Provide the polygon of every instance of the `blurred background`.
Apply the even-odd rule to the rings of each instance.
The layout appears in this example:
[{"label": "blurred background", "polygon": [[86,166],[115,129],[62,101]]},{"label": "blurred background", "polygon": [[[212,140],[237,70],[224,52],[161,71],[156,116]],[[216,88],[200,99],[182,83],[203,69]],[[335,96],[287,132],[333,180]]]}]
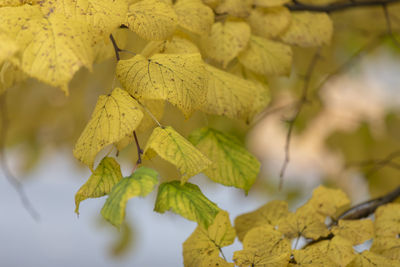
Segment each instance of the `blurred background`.
[{"label": "blurred background", "polygon": [[[292,210],[304,203],[318,184],[342,188],[355,203],[387,193],[400,185],[400,43],[400,12],[391,11],[392,31],[388,31],[387,22],[380,8],[360,8],[332,14],[335,30],[333,44],[320,50],[294,48],[294,64],[291,76],[287,78],[266,77],[272,96],[271,104],[249,124],[224,118],[195,113],[187,122],[179,111],[167,104],[162,120],[163,124],[172,126],[185,136],[196,128],[208,125],[237,136],[262,163],[261,174],[247,197],[242,191],[210,182],[207,177],[199,175],[189,180],[199,186],[207,197],[229,212],[232,221],[239,214],[253,210],[273,199],[288,200]],[[128,201],[126,223],[119,231],[103,220],[99,212],[106,198],[84,200],[81,204],[79,219],[74,212],[74,195],[90,175],[90,171],[72,157],[72,147],[89,119],[98,96],[107,93],[117,84],[113,75],[115,67],[111,46],[91,72],[80,70],[70,84],[70,97],[65,97],[62,92],[29,79],[8,89],[6,110],[9,123],[6,129],[2,126],[1,131],[6,132],[6,159],[13,173],[23,184],[24,190],[40,216],[36,222],[23,207],[17,194],[2,173],[0,179],[0,266],[182,266],[182,244],[195,228],[196,224],[171,213],[159,214],[153,212],[155,192],[144,198],[135,198]],[[310,80],[307,99],[295,123],[290,144],[290,160],[284,176],[282,190],[278,190],[280,180],[279,176],[285,156],[285,146],[289,122],[297,111],[306,79]],[[158,170],[162,181],[177,179],[178,175],[174,168],[157,157],[154,161],[143,163]],[[130,145],[119,154],[124,175],[129,175],[137,158],[135,145]],[[145,44],[134,34],[116,33],[119,43],[125,43],[128,50],[139,52]],[[241,248],[237,240],[234,245],[223,249],[225,254],[230,260],[234,251]],[[318,58],[311,74],[307,77],[306,73],[317,52]],[[143,146],[151,131],[139,134],[139,141]],[[234,72],[240,63],[235,60],[227,70]],[[116,151],[110,148],[103,151],[114,156]],[[8,71],[2,65],[2,75]]]}]

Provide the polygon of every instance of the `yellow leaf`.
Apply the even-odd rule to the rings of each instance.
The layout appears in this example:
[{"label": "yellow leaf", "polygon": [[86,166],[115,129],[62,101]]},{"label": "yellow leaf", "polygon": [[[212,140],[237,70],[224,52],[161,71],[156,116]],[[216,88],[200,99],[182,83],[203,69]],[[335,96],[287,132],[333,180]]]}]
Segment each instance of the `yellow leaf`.
[{"label": "yellow leaf", "polygon": [[288,44],[293,45],[304,47],[314,47],[318,46],[327,45],[330,43],[333,31],[333,24],[330,18],[327,14],[323,13],[315,13],[304,11],[306,12],[298,12],[292,13],[292,21],[288,29],[281,36],[282,41]]},{"label": "yellow leaf", "polygon": [[391,260],[387,258],[369,251],[365,249],[361,254],[357,254],[353,261],[346,267],[375,267],[377,266],[382,267],[387,267],[400,266],[400,262],[399,261]]},{"label": "yellow leaf", "polygon": [[101,197],[109,193],[114,185],[120,180],[122,179],[122,175],[119,164],[115,160],[114,158],[104,157],[88,180],[78,191],[75,195],[75,203],[76,207],[75,211],[79,216],[79,208],[80,202],[88,198],[96,198]]},{"label": "yellow leaf", "polygon": [[60,87],[68,94],[67,84],[74,74],[81,66],[85,66],[90,69],[93,60],[91,48],[93,38],[82,34],[82,28],[85,28],[81,21],[70,20],[63,14],[59,12],[49,13],[39,5],[25,5],[16,7],[5,7],[0,9],[0,30],[10,38],[15,41],[21,52],[17,54],[19,58],[15,63],[27,74],[53,86]]},{"label": "yellow leaf", "polygon": [[317,187],[319,188],[314,189],[311,199],[306,203],[309,205],[319,213],[325,216],[329,216],[335,218],[350,207],[351,201],[343,191],[339,189],[335,189],[329,188],[322,186]]},{"label": "yellow leaf", "polygon": [[217,14],[227,14],[238,17],[247,17],[250,12],[251,8],[252,3],[253,5],[253,0],[221,0],[221,3],[217,6],[215,10]]},{"label": "yellow leaf", "polygon": [[94,33],[95,40],[103,37],[107,37],[122,24],[125,22],[127,13],[128,6],[125,0],[70,0],[68,1],[44,1],[44,6],[49,5],[49,9],[54,10],[54,12],[61,12],[68,18],[72,20],[80,20],[85,21],[90,31]]},{"label": "yellow leaf", "polygon": [[290,26],[291,16],[289,10],[285,7],[279,6],[277,7],[263,8],[259,8],[253,9],[248,18],[249,25],[251,26],[252,32],[254,34],[266,38],[276,38]]},{"label": "yellow leaf", "polygon": [[253,71],[258,74],[267,75],[286,75],[290,74],[292,63],[292,51],[290,47],[284,44],[266,39],[261,37],[251,36],[248,48],[241,53],[240,53],[238,57],[240,62],[247,68]]},{"label": "yellow leaf", "polygon": [[236,236],[235,231],[230,222],[228,213],[225,211],[220,211],[215,218],[212,224],[205,230],[202,226],[198,226],[188,239],[183,244],[183,251],[184,265],[185,267],[204,266],[215,266],[206,264],[212,259],[219,261],[220,249],[233,243]]},{"label": "yellow leaf", "polygon": [[1,64],[7,59],[11,58],[13,55],[18,49],[18,47],[16,43],[10,38],[6,35],[0,32],[0,64]]},{"label": "yellow leaf", "polygon": [[283,201],[271,201],[254,211],[249,213],[243,214],[239,216],[235,219],[235,227],[237,234],[238,238],[242,241],[248,231],[256,227],[268,224],[274,226],[278,226],[279,222],[287,217],[289,213],[288,206],[287,202]]},{"label": "yellow leaf", "polygon": [[260,164],[258,160],[246,150],[244,146],[234,137],[210,128],[202,128],[191,133],[189,140],[206,156],[213,162],[204,172],[207,176],[215,182],[228,186],[232,186],[243,189],[247,193],[255,181],[260,169]]},{"label": "yellow leaf", "polygon": [[250,121],[257,112],[268,104],[270,99],[268,89],[258,83],[243,79],[237,76],[221,70],[210,65],[206,64],[206,69],[209,78],[207,100],[200,110],[206,113],[226,116],[233,119],[242,119],[247,122]]},{"label": "yellow leaf", "polygon": [[212,9],[201,2],[201,0],[178,0],[174,7],[176,13],[178,17],[178,22],[181,27],[199,35],[205,35],[209,33],[212,26],[214,22],[214,14]]},{"label": "yellow leaf", "polygon": [[378,208],[375,213],[375,233],[377,237],[388,237],[397,238],[400,233],[400,203],[392,203],[385,205]]},{"label": "yellow leaf", "polygon": [[281,220],[279,224],[278,229],[280,232],[284,233],[287,238],[292,238],[302,236],[307,238],[316,239],[327,236],[329,233],[329,231],[324,223],[321,219],[316,212],[314,212],[304,205],[302,208],[297,209],[295,213],[289,213],[285,220]]},{"label": "yellow leaf", "polygon": [[168,4],[164,2],[155,0],[144,0],[130,6],[128,14],[128,26],[131,30],[135,32],[144,39],[149,40],[161,40],[165,39],[174,33],[178,21],[177,16],[173,8]]},{"label": "yellow leaf", "polygon": [[312,246],[304,249],[298,250],[293,250],[294,259],[297,264],[295,265],[297,266],[312,267],[337,267],[339,266],[335,263],[321,251],[318,247]]},{"label": "yellow leaf", "polygon": [[[113,58],[114,61],[115,59],[115,52],[114,47],[112,43],[108,37],[107,38],[103,38],[103,40],[99,40],[95,45],[93,48],[94,52],[94,62],[96,63],[100,63],[108,59]],[[112,33],[115,40],[119,47],[119,48],[123,49],[126,45],[127,44],[129,31],[125,29],[117,29]]]},{"label": "yellow leaf", "polygon": [[[225,260],[221,258],[222,257],[216,255],[212,255],[205,258],[201,263],[200,267],[234,267],[234,265],[233,263],[229,263]],[[189,267],[194,265],[188,265]],[[186,265],[184,266],[186,267]]]},{"label": "yellow leaf", "polygon": [[215,8],[219,5],[221,0],[203,0],[204,3],[214,9]]},{"label": "yellow leaf", "polygon": [[184,217],[189,220],[195,221],[203,228],[207,229],[213,222],[220,210],[216,204],[212,202],[203,195],[198,186],[189,183],[181,184],[178,180],[161,184],[159,188],[154,210],[161,213],[170,210]]},{"label": "yellow leaf", "polygon": [[199,54],[157,54],[148,59],[144,58],[142,55],[138,55],[128,60],[120,60],[117,66],[116,74],[121,83],[128,91],[132,95],[140,99],[157,99],[166,100],[181,109],[187,119],[195,109],[199,109],[206,100],[207,87],[206,70]]},{"label": "yellow leaf", "polygon": [[345,266],[353,260],[355,256],[352,243],[348,240],[340,236],[334,236],[331,240],[327,240],[319,242],[313,245],[319,248],[322,254],[323,254],[339,266]]},{"label": "yellow leaf", "polygon": [[188,54],[199,53],[199,50],[197,46],[186,38],[178,36],[173,36],[170,40],[158,41],[152,41],[148,43],[141,53],[146,58],[150,57],[157,53],[170,54]]},{"label": "yellow leaf", "polygon": [[143,114],[138,103],[125,91],[117,87],[110,95],[104,95],[100,96],[93,112],[90,120],[83,131],[76,144],[74,150],[74,156],[92,169],[96,155],[101,149],[108,145],[119,141],[133,132],[141,122]]},{"label": "yellow leaf", "polygon": [[235,251],[233,258],[236,264],[241,267],[248,266],[256,267],[273,266],[287,266],[289,262],[291,253],[290,243],[289,240],[285,239],[279,231],[274,230],[274,227],[270,225],[266,225],[253,228],[245,235],[243,243],[243,251]]},{"label": "yellow leaf", "polygon": [[373,243],[370,249],[370,251],[381,255],[393,260],[397,260],[400,261],[400,240],[399,238],[387,237],[378,237],[374,238]]},{"label": "yellow leaf", "polygon": [[336,236],[340,236],[352,242],[352,245],[356,245],[361,244],[370,239],[374,238],[374,232],[373,223],[369,218],[364,220],[339,220],[338,226],[334,226],[332,229],[332,233]]},{"label": "yellow leaf", "polygon": [[[290,2],[292,0],[254,0],[254,5],[264,7],[270,7],[281,6],[285,4]],[[319,1],[321,0],[317,0]]]},{"label": "yellow leaf", "polygon": [[239,53],[244,50],[249,40],[250,36],[250,28],[248,24],[244,22],[227,21],[223,23],[219,22],[213,24],[211,31],[209,35],[205,36],[201,40],[202,48],[207,57],[208,57],[223,65],[224,69],[228,65],[230,61],[236,57]]},{"label": "yellow leaf", "polygon": [[0,7],[4,7],[19,6],[25,4],[36,4],[41,0],[2,0],[0,3]]},{"label": "yellow leaf", "polygon": [[101,211],[102,216],[116,227],[120,227],[124,219],[125,215],[125,209],[127,201],[131,198],[139,196],[143,197],[147,195],[152,192],[155,186],[158,182],[158,174],[155,170],[148,168],[144,167],[140,167],[130,176],[124,178],[117,183],[112,189]]},{"label": "yellow leaf", "polygon": [[152,157],[156,153],[165,160],[176,166],[182,175],[181,181],[184,183],[191,177],[203,171],[211,164],[210,160],[206,157],[189,142],[172,128],[168,127],[163,128],[158,127],[153,130],[144,150],[145,156]]}]

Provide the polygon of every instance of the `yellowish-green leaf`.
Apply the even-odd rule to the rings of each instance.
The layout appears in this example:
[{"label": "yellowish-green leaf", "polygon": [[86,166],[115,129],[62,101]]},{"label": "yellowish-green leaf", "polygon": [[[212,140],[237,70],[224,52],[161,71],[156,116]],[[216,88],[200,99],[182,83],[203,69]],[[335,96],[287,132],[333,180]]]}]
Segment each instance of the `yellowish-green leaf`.
[{"label": "yellowish-green leaf", "polygon": [[96,155],[101,149],[110,144],[115,143],[130,135],[138,126],[142,120],[143,114],[138,103],[125,91],[117,87],[110,95],[103,95],[99,97],[90,120],[76,143],[74,150],[74,156],[92,169]]},{"label": "yellowish-green leaf", "polygon": [[361,244],[370,239],[374,238],[374,230],[373,223],[369,218],[364,220],[339,220],[338,226],[332,227],[332,233],[336,236],[340,236],[352,242],[352,245],[356,245]]},{"label": "yellowish-green leaf", "polygon": [[125,209],[127,201],[131,198],[141,196],[139,197],[144,197],[154,190],[155,185],[158,183],[158,174],[155,170],[148,168],[144,167],[140,167],[130,176],[124,178],[117,183],[112,189],[101,211],[102,216],[111,223],[117,227],[121,225],[124,219],[125,215]]},{"label": "yellowish-green leaf", "polygon": [[370,251],[384,256],[390,259],[400,261],[400,238],[386,237],[378,237],[374,238],[373,243],[370,249]]},{"label": "yellowish-green leaf", "polygon": [[333,24],[329,16],[325,13],[316,13],[304,11],[305,12],[298,12],[292,13],[292,21],[288,29],[281,36],[281,40],[287,44],[299,46],[304,47],[314,47],[318,46],[327,45],[330,43],[333,31]]},{"label": "yellowish-green leaf", "polygon": [[289,240],[285,239],[279,231],[275,230],[273,226],[269,225],[264,225],[252,229],[245,235],[243,243],[243,250],[235,252],[233,258],[236,264],[241,267],[248,266],[258,267],[271,266],[285,266],[289,263],[291,252],[291,246]]},{"label": "yellowish-green leaf", "polygon": [[311,198],[306,205],[309,205],[319,213],[325,216],[329,216],[335,218],[350,207],[351,201],[343,191],[339,189],[335,189],[329,188],[322,186],[320,186],[315,189],[314,190]]},{"label": "yellowish-green leaf", "polygon": [[240,53],[238,57],[240,62],[247,68],[253,71],[258,74],[267,75],[286,75],[290,74],[292,62],[292,51],[290,47],[284,44],[266,39],[261,37],[251,36],[247,49]]},{"label": "yellowish-green leaf", "polygon": [[311,210],[306,206],[304,206],[298,209],[297,209],[295,213],[289,213],[285,220],[281,220],[279,223],[278,230],[283,233],[284,233],[287,238],[293,238],[301,236],[308,238],[314,239],[318,239],[320,237],[324,237],[328,235],[329,231],[324,223],[315,211]]},{"label": "yellowish-green leaf", "polygon": [[132,95],[139,99],[157,99],[166,100],[181,109],[185,116],[189,117],[193,111],[200,108],[206,100],[207,86],[207,77],[204,65],[199,54],[157,54],[148,59],[141,55],[137,55],[129,60],[120,60],[117,66],[116,74],[121,83],[128,91]]},{"label": "yellowish-green leaf", "polygon": [[253,1],[254,0],[221,0],[221,3],[217,6],[215,10],[217,14],[227,14],[238,17],[246,17],[249,15]]},{"label": "yellowish-green leaf", "polygon": [[153,157],[155,153],[165,160],[176,166],[182,175],[181,181],[184,183],[191,177],[203,171],[211,164],[210,160],[206,157],[187,140],[178,133],[171,127],[166,127],[164,128],[158,127],[154,129],[148,141],[144,150],[144,155],[150,158]]},{"label": "yellowish-green leaf", "polygon": [[0,30],[11,39],[15,41],[21,52],[17,54],[19,59],[15,61],[24,72],[37,79],[53,86],[59,87],[68,94],[68,83],[74,74],[80,67],[85,66],[90,69],[93,58],[91,49],[92,41],[92,36],[82,34],[82,28],[87,27],[82,20],[70,20],[63,14],[59,12],[48,13],[38,5],[24,5],[16,7],[5,7],[0,9]]},{"label": "yellowish-green leaf", "polygon": [[263,8],[259,8],[253,9],[248,18],[249,23],[253,34],[266,38],[276,38],[289,27],[291,20],[291,15],[288,9],[282,6],[277,7]]},{"label": "yellowish-green leaf", "polygon": [[260,169],[260,163],[253,155],[249,153],[241,143],[234,137],[210,128],[202,128],[191,133],[189,140],[205,155],[213,162],[204,172],[209,178],[218,183],[228,186],[232,186],[243,189],[247,193],[255,181]]},{"label": "yellowish-green leaf", "polygon": [[240,215],[235,220],[235,227],[239,240],[243,241],[243,239],[248,231],[256,227],[268,224],[273,226],[277,226],[281,220],[283,220],[287,217],[289,213],[288,206],[287,202],[283,201],[271,201],[258,209],[252,212]]},{"label": "yellowish-green leaf", "polygon": [[346,267],[375,267],[377,266],[382,267],[387,267],[400,266],[400,262],[399,261],[391,260],[385,257],[378,254],[376,254],[367,250],[366,250],[361,253],[362,254],[357,254],[353,261]]},{"label": "yellowish-green leaf", "polygon": [[178,21],[177,15],[171,5],[161,1],[153,0],[144,0],[130,6],[128,14],[128,26],[131,30],[135,32],[144,39],[149,40],[163,40],[167,38],[173,34],[177,25]]},{"label": "yellowish-green leaf", "polygon": [[213,223],[215,218],[220,210],[216,204],[212,202],[204,196],[197,185],[186,183],[183,185],[178,181],[172,181],[160,185],[154,210],[161,213],[170,210],[184,217],[189,220],[195,221],[202,227],[206,229]]},{"label": "yellowish-green leaf", "polygon": [[191,54],[200,52],[197,46],[186,38],[174,35],[170,40],[158,41],[150,41],[142,51],[141,54],[147,58],[152,56],[157,53],[170,54]]},{"label": "yellowish-green leaf", "polygon": [[348,240],[340,236],[334,236],[331,240],[327,240],[319,242],[314,245],[318,247],[323,255],[330,258],[331,261],[337,264],[337,266],[345,266],[351,262],[354,259],[355,255],[352,243]]},{"label": "yellowish-green leaf", "polygon": [[212,26],[214,22],[214,14],[212,9],[206,5],[200,0],[178,0],[174,7],[176,13],[178,17],[178,22],[181,27],[199,35],[205,35],[209,33]]},{"label": "yellowish-green leaf", "polygon": [[255,0],[253,1],[254,5],[264,7],[270,7],[281,6],[291,1],[292,0]]},{"label": "yellowish-green leaf", "polygon": [[388,237],[397,238],[400,233],[400,203],[392,203],[385,205],[378,208],[375,213],[375,233],[377,237]]},{"label": "yellowish-green leaf", "polygon": [[298,250],[293,250],[294,260],[298,263],[294,266],[315,267],[337,267],[339,266],[335,263],[321,251],[318,247],[312,246],[304,249]]},{"label": "yellowish-green leaf", "polygon": [[232,59],[234,59],[239,53],[245,49],[249,41],[250,35],[250,28],[248,24],[244,22],[228,21],[223,23],[219,22],[212,25],[211,31],[209,35],[205,36],[201,39],[202,48],[207,57],[212,59],[226,67]]},{"label": "yellowish-green leaf", "polygon": [[88,198],[96,198],[101,197],[109,193],[115,184],[122,179],[122,175],[119,164],[115,160],[114,158],[104,157],[88,180],[78,191],[75,196],[75,203],[76,207],[75,211],[79,216],[79,208],[80,202]]},{"label": "yellowish-green leaf", "polygon": [[188,239],[183,244],[183,250],[184,266],[206,266],[207,259],[218,259],[219,257],[220,249],[233,243],[236,236],[234,228],[231,225],[229,218],[229,214],[225,211],[220,211],[208,229],[204,229],[202,226],[198,226]]},{"label": "yellowish-green leaf", "polygon": [[[243,79],[237,76],[221,70],[210,65],[206,64],[206,68],[209,78],[207,100],[200,110],[209,114],[223,115],[233,119],[242,119],[248,122],[258,112],[260,104],[263,108],[269,103],[269,90],[259,83],[258,83]],[[263,98],[266,93],[267,99]]]}]

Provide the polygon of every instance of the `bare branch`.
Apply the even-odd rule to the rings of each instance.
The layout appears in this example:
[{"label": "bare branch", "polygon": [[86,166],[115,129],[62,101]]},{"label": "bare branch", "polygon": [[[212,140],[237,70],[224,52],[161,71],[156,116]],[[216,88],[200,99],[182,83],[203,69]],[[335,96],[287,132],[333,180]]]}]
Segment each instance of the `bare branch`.
[{"label": "bare branch", "polygon": [[5,147],[7,135],[8,120],[7,115],[6,97],[7,91],[0,96],[1,120],[0,143],[0,165],[5,176],[8,182],[10,183],[17,193],[25,209],[35,221],[39,221],[40,217],[39,213],[36,210],[26,194],[23,187],[22,183],[13,175],[11,170],[7,162],[5,151]]},{"label": "bare branch", "polygon": [[388,35],[391,39],[394,45],[400,49],[400,43],[395,37],[393,33],[393,30],[391,21],[389,12],[386,4],[382,6],[384,12],[386,23],[387,29],[387,33]]},{"label": "bare branch", "polygon": [[289,121],[288,131],[286,136],[285,151],[285,157],[284,162],[281,168],[280,175],[279,190],[281,190],[283,185],[283,178],[288,164],[290,160],[290,146],[291,138],[295,122],[299,116],[304,106],[308,101],[308,92],[312,74],[314,70],[320,55],[320,48],[318,48],[313,57],[308,67],[303,83],[302,94],[297,106],[295,114]]}]

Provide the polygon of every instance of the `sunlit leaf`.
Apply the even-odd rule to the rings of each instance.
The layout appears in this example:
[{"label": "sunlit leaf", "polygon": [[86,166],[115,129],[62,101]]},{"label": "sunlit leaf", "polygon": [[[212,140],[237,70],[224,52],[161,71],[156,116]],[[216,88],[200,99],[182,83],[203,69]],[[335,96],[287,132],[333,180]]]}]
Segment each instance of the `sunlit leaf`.
[{"label": "sunlit leaf", "polygon": [[101,211],[102,216],[111,223],[117,227],[119,227],[123,221],[125,216],[125,209],[127,201],[131,198],[139,196],[143,197],[147,195],[152,192],[155,186],[158,182],[158,174],[155,170],[145,167],[141,167],[134,172],[131,176],[124,178],[117,183],[112,189]]},{"label": "sunlit leaf", "polygon": [[244,22],[227,21],[223,23],[221,22],[216,22],[212,27],[209,35],[203,37],[201,40],[202,47],[206,56],[214,60],[219,63],[225,68],[233,58],[234,59],[240,52],[244,50],[249,41],[250,35],[250,28],[248,24]]},{"label": "sunlit leaf", "polygon": [[178,22],[177,16],[172,6],[164,2],[156,0],[144,0],[130,6],[128,14],[128,26],[131,30],[135,32],[141,37],[147,40],[161,40],[165,39],[174,33],[176,27]]},{"label": "sunlit leaf", "polygon": [[129,60],[122,60],[118,63],[116,72],[119,79],[123,86],[127,89],[129,93],[140,99],[157,99],[166,100],[181,109],[185,116],[189,117],[194,110],[199,108],[206,99],[207,87],[206,70],[199,54],[157,54],[148,59],[141,55],[137,55]]},{"label": "sunlit leaf", "polygon": [[353,260],[355,256],[352,243],[348,240],[340,236],[334,236],[331,240],[327,240],[319,242],[312,246],[317,246],[320,250],[320,252],[327,257],[333,262],[337,264],[337,266],[345,266]]},{"label": "sunlit leaf", "polygon": [[370,239],[374,238],[374,231],[373,222],[368,219],[363,220],[339,220],[338,225],[332,228],[332,234],[343,237],[352,242],[353,245],[361,244]]},{"label": "sunlit leaf", "polygon": [[[259,83],[243,79],[237,76],[224,71],[207,64],[206,69],[209,77],[208,86],[207,100],[200,110],[209,114],[223,115],[233,119],[244,119],[246,122],[251,121],[252,117],[261,109],[265,107],[269,102],[269,90]],[[264,93],[268,96],[265,98]]]},{"label": "sunlit leaf", "polygon": [[292,13],[292,21],[289,27],[286,32],[281,35],[282,41],[288,44],[293,45],[304,47],[313,47],[317,46],[326,45],[330,43],[333,31],[333,24],[329,16],[325,13],[318,13],[303,11],[305,12],[296,12]]},{"label": "sunlit leaf", "polygon": [[201,0],[178,0],[176,4],[174,5],[174,9],[178,17],[178,22],[180,26],[192,32],[200,35],[204,35],[208,34],[214,22],[214,14],[212,9],[204,4],[203,4]]},{"label": "sunlit leaf", "polygon": [[178,133],[171,127],[166,127],[164,128],[158,127],[154,129],[148,141],[144,150],[144,155],[150,158],[153,157],[155,153],[165,160],[176,166],[182,175],[181,179],[182,183],[186,182],[189,178],[203,171],[211,164],[210,160],[206,157],[187,140]]},{"label": "sunlit leaf", "polygon": [[99,97],[90,120],[76,143],[74,150],[74,156],[92,169],[96,155],[101,149],[110,144],[115,143],[130,135],[135,130],[142,120],[143,114],[138,103],[125,91],[117,87],[110,95],[103,95]]},{"label": "sunlit leaf", "polygon": [[252,212],[246,213],[236,217],[235,222],[235,227],[237,234],[238,238],[242,241],[248,231],[256,227],[268,224],[273,226],[277,226],[281,220],[283,220],[287,217],[289,213],[288,206],[287,202],[283,201],[272,201]]},{"label": "sunlit leaf", "polygon": [[38,5],[24,5],[16,7],[5,7],[0,9],[0,32],[2,32],[9,38],[15,41],[16,45],[20,48],[19,59],[14,62],[27,74],[53,86],[59,87],[66,93],[68,93],[68,83],[74,74],[80,67],[85,66],[90,69],[93,60],[91,48],[92,40],[91,36],[82,34],[82,28],[86,27],[81,20],[70,20],[63,14],[59,12],[48,13]]},{"label": "sunlit leaf", "polygon": [[4,60],[5,60],[11,57],[18,49],[18,47],[16,43],[10,38],[4,34],[0,33],[0,64],[2,64]]},{"label": "sunlit leaf", "polygon": [[377,237],[387,237],[398,238],[400,231],[400,203],[391,203],[384,206],[378,208],[375,213],[375,224],[374,222],[375,229],[375,233]]},{"label": "sunlit leaf", "polygon": [[221,0],[219,5],[217,6],[215,10],[217,14],[227,14],[238,17],[247,17],[250,12],[251,8],[252,3],[253,5],[253,0]]},{"label": "sunlit leaf", "polygon": [[216,204],[212,202],[203,195],[198,186],[188,183],[182,184],[178,181],[172,181],[160,185],[154,210],[161,213],[170,210],[184,217],[189,220],[196,221],[201,226],[206,229],[212,224],[220,210]]},{"label": "sunlit leaf", "polygon": [[294,266],[316,267],[335,267],[339,266],[335,263],[321,251],[318,247],[312,246],[304,249],[298,250],[293,250],[294,259],[297,264]]},{"label": "sunlit leaf", "polygon": [[248,47],[238,56],[240,62],[247,68],[259,74],[266,75],[287,75],[291,72],[292,56],[292,51],[290,47],[284,44],[266,39],[261,37],[251,36]]},{"label": "sunlit leaf", "polygon": [[235,231],[230,222],[228,213],[224,211],[220,211],[208,229],[204,229],[202,226],[198,226],[188,239],[183,244],[183,250],[184,266],[206,266],[205,264],[207,260],[215,259],[219,258],[220,249],[233,243],[236,236]]},{"label": "sunlit leaf", "polygon": [[243,189],[247,193],[255,181],[260,169],[260,164],[258,160],[246,150],[244,146],[234,137],[210,128],[202,128],[191,133],[189,140],[205,155],[213,162],[204,172],[209,178],[218,183],[228,186],[232,186]]},{"label": "sunlit leaf", "polygon": [[236,264],[241,267],[248,266],[258,267],[269,266],[285,266],[289,263],[291,252],[290,244],[289,240],[285,239],[279,231],[275,230],[273,226],[268,225],[252,228],[245,236],[243,242],[243,250],[235,252],[233,258]]},{"label": "sunlit leaf", "polygon": [[343,191],[339,189],[328,188],[323,186],[319,186],[313,190],[313,193],[307,204],[309,205],[319,213],[325,216],[329,216],[334,218],[349,208],[350,208],[351,201]]},{"label": "sunlit leaf", "polygon": [[251,27],[253,34],[266,38],[274,38],[278,37],[281,33],[289,27],[291,20],[291,16],[289,10],[285,7],[273,7],[269,8],[259,8],[253,9],[248,19],[249,24]]},{"label": "sunlit leaf", "polygon": [[157,53],[168,54],[188,54],[199,53],[199,50],[197,46],[186,38],[178,36],[173,36],[170,40],[158,41],[150,41],[142,51],[141,54],[146,57],[150,57]]},{"label": "sunlit leaf", "polygon": [[80,187],[78,191],[75,196],[75,203],[76,207],[75,212],[79,215],[79,208],[80,202],[88,198],[96,198],[101,197],[109,193],[115,184],[122,179],[122,174],[120,169],[120,165],[116,162],[114,158],[104,157],[86,183]]},{"label": "sunlit leaf", "polygon": [[398,261],[391,260],[385,257],[378,254],[376,254],[367,250],[366,250],[361,253],[362,254],[357,254],[353,261],[346,266],[349,267],[377,267],[375,266],[384,267],[389,267],[396,266],[400,265],[400,262]]}]

